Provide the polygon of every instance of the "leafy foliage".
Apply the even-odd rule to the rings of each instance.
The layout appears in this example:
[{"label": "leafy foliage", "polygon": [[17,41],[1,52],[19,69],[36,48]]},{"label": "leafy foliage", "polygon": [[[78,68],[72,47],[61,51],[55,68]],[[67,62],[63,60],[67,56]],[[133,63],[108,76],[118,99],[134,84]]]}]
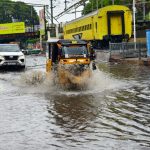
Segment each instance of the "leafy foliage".
[{"label": "leafy foliage", "polygon": [[[89,3],[87,3],[82,12],[83,15],[85,15],[97,9],[98,8],[105,7],[103,6],[111,5],[113,1],[113,0],[89,0]],[[137,19],[143,19],[143,4],[138,4],[145,1],[145,2],[149,2],[146,4],[145,5],[146,17],[147,21],[149,19],[150,7],[150,0],[135,0],[136,4],[137,13],[136,15]],[[131,10],[132,8],[132,6],[133,0],[114,0],[114,3],[114,4],[119,5],[127,5]]]},{"label": "leafy foliage", "polygon": [[23,2],[14,2],[10,0],[0,0],[0,23],[10,23],[16,20],[18,21],[22,21],[26,23],[26,25],[40,24],[39,23],[39,21],[37,13],[33,7],[33,6],[28,5]]},{"label": "leafy foliage", "polygon": [[[112,0],[89,0],[89,4],[88,2],[82,12],[83,15],[84,13],[84,15],[89,13],[92,12],[92,11],[97,9],[97,7],[100,8],[105,6],[110,5],[112,4]],[[121,1],[119,0],[114,0],[114,4],[120,4]]]}]

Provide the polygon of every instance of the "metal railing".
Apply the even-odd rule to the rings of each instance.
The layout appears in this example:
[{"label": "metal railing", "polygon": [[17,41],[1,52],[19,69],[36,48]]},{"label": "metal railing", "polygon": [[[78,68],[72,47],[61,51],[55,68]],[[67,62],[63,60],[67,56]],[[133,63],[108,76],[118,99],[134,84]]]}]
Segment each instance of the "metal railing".
[{"label": "metal railing", "polygon": [[141,59],[141,57],[147,57],[146,51],[147,53],[147,48],[146,43],[142,43],[140,42],[136,43],[132,42],[125,42],[121,43],[109,43],[110,58],[113,54],[118,54],[123,58],[137,58]]}]

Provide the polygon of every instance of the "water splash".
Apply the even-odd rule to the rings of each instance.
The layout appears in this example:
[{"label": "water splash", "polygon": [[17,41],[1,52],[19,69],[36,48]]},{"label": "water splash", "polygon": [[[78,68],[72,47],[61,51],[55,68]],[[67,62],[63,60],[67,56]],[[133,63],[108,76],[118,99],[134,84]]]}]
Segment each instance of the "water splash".
[{"label": "water splash", "polygon": [[49,93],[59,95],[64,95],[62,94],[69,95],[78,95],[95,94],[100,93],[104,91],[112,91],[121,89],[126,87],[127,86],[127,82],[116,79],[108,74],[103,72],[99,70],[96,70],[92,72],[92,76],[88,79],[87,78],[87,83],[85,88],[77,89],[66,89],[61,87],[54,82],[55,77],[55,74],[52,74],[49,76],[48,77],[44,71],[29,71],[22,75],[21,76],[20,80],[18,80],[18,83],[16,82],[17,83],[19,87],[23,87],[21,88],[23,92],[36,93]]},{"label": "water splash", "polygon": [[22,75],[21,78],[21,79],[25,84],[30,85],[35,85],[43,83],[46,77],[44,72],[40,71],[30,71],[32,72],[28,72]]},{"label": "water splash", "polygon": [[126,82],[122,80],[117,79],[113,77],[109,74],[103,72],[99,70],[95,70],[97,71],[93,71],[92,76],[89,80],[88,89],[91,90],[99,92],[106,90],[116,90],[121,88],[127,86],[127,82]]}]

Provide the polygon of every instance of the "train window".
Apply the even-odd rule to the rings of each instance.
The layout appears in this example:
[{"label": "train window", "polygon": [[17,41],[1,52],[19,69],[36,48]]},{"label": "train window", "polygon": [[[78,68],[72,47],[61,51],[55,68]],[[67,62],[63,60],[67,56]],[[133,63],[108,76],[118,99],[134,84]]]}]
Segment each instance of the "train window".
[{"label": "train window", "polygon": [[78,28],[77,29],[76,27],[75,32],[77,32]]},{"label": "train window", "polygon": [[87,30],[87,25],[85,25],[85,30]]},{"label": "train window", "polygon": [[87,30],[89,30],[89,23],[87,26]]},{"label": "train window", "polygon": [[82,26],[82,31],[84,31],[84,26]]},{"label": "train window", "polygon": [[79,33],[81,30],[81,26],[79,29]]},{"label": "train window", "polygon": [[97,21],[95,24],[96,31],[97,33]]},{"label": "train window", "polygon": [[90,25],[90,30],[92,27],[90,23]]},{"label": "train window", "polygon": [[85,29],[85,26],[82,27],[84,32]]}]

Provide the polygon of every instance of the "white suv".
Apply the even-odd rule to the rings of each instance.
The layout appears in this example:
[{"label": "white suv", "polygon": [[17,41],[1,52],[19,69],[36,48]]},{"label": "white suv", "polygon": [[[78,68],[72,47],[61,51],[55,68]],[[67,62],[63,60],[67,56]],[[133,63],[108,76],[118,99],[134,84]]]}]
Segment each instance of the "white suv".
[{"label": "white suv", "polygon": [[18,45],[19,44],[0,44],[0,67],[3,66],[15,66],[23,68],[25,68],[25,57],[21,50],[20,49]]}]

